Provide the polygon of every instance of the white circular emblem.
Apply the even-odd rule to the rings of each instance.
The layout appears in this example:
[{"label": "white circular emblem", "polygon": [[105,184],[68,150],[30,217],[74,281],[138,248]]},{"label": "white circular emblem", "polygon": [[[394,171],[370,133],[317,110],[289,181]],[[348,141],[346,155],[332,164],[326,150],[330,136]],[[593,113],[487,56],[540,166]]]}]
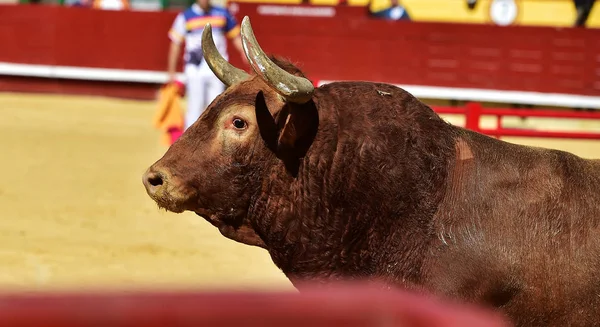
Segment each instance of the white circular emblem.
[{"label": "white circular emblem", "polygon": [[518,7],[514,0],[493,0],[490,6],[490,15],[491,19],[495,24],[505,26],[510,25],[514,22],[517,17],[518,13]]}]

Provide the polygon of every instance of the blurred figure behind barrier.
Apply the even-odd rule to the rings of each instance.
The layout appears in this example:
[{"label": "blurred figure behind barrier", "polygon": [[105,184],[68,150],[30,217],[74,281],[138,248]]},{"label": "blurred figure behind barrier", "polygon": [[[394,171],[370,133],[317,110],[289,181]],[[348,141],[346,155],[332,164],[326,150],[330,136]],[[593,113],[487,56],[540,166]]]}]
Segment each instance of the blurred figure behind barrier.
[{"label": "blurred figure behind barrier", "polygon": [[380,10],[376,10],[371,11],[371,16],[378,18],[390,20],[410,20],[410,16],[405,6],[401,2],[400,0],[391,0],[390,6],[384,9]]},{"label": "blurred figure behind barrier", "polygon": [[169,82],[173,82],[175,78],[176,64],[179,58],[181,43],[185,41],[184,64],[187,104],[187,108],[185,116],[185,129],[192,125],[201,115],[209,104],[225,89],[224,85],[212,72],[204,59],[201,44],[202,34],[206,24],[210,22],[214,41],[222,57],[228,60],[227,45],[227,38],[231,39],[235,47],[241,55],[243,61],[247,62],[242,47],[240,35],[240,28],[236,20],[226,7],[212,6],[209,0],[197,0],[192,6],[177,15],[168,34],[171,40],[171,44],[168,56],[168,66]]},{"label": "blurred figure behind barrier", "polygon": [[593,7],[595,2],[595,0],[574,0],[574,2],[576,10],[576,17],[574,25],[576,27],[585,27],[586,22]]}]

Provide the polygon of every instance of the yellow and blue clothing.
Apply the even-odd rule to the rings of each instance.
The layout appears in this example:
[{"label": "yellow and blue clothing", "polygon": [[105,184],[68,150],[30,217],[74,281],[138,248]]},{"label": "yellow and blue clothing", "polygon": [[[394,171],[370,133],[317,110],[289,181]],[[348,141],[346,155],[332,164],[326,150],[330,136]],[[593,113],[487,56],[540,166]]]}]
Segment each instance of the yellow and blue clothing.
[{"label": "yellow and blue clothing", "polygon": [[227,38],[231,39],[239,35],[240,28],[236,20],[233,16],[226,8],[213,6],[205,12],[198,4],[194,4],[178,15],[175,20],[169,32],[169,38],[174,42],[178,43],[185,41],[184,61],[188,63],[199,65],[202,60],[202,54],[201,43],[202,33],[206,24],[210,22],[213,33],[213,38],[220,53],[227,59]]},{"label": "yellow and blue clothing", "polygon": [[210,23],[214,42],[217,49],[224,59],[228,61],[227,40],[237,37],[240,33],[240,28],[234,17],[226,8],[213,6],[204,11],[197,3],[177,15],[168,34],[173,43],[179,44],[185,40],[185,48],[183,58],[185,62],[184,66],[187,109],[184,116],[185,121],[184,130],[188,129],[202,114],[212,101],[225,90],[225,86],[215,75],[204,59],[202,49],[202,34],[207,23]]}]

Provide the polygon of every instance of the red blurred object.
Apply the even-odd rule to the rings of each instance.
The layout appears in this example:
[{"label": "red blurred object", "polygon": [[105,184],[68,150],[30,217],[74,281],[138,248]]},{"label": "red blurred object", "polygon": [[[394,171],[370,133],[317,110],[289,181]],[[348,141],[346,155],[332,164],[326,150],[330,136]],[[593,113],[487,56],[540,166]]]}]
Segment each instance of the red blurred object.
[{"label": "red blurred object", "polygon": [[183,133],[183,129],[175,127],[171,128],[169,128],[168,131],[169,134],[171,139],[170,142],[171,146]]},{"label": "red blurred object", "polygon": [[[167,132],[170,136],[170,145],[171,145],[182,135],[184,131],[183,128],[179,127],[170,127]],[[184,97],[186,92],[186,88],[184,83],[178,80],[176,80],[172,83],[175,84],[178,88],[178,93],[180,97]]]},{"label": "red blurred object", "polygon": [[173,82],[178,88],[179,90],[178,92],[181,97],[183,97],[185,96],[186,86],[184,83],[178,80],[177,80]]},{"label": "red blurred object", "polygon": [[295,327],[299,326],[322,327],[348,326],[461,327],[477,326],[482,327],[510,326],[500,315],[486,310],[435,301],[422,296],[401,292],[382,291],[360,286],[344,287],[292,293],[144,293],[68,294],[8,295],[0,297],[0,325],[15,327],[49,327],[118,326],[122,327],[217,326],[276,326]]}]

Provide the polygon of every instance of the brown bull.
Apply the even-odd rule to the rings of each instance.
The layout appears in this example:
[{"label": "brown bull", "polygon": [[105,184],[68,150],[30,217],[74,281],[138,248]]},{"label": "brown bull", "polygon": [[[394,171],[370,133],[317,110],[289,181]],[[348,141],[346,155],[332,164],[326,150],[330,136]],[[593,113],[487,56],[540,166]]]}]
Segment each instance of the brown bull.
[{"label": "brown bull", "polygon": [[600,324],[600,162],[583,159],[565,152],[510,144],[447,123],[409,93],[392,85],[366,82],[333,83],[315,88],[294,65],[266,56],[257,43],[247,16],[242,23],[242,37],[245,53],[256,75],[250,75],[230,65],[216,52],[208,25],[203,33],[204,56],[214,72],[228,87],[188,131],[142,177],[148,193],[160,206],[178,214],[188,209],[205,218],[227,238],[266,249],[275,263],[295,285],[306,280],[328,281],[355,279],[383,280],[387,285],[421,291],[498,308],[520,326],[588,326]]}]

